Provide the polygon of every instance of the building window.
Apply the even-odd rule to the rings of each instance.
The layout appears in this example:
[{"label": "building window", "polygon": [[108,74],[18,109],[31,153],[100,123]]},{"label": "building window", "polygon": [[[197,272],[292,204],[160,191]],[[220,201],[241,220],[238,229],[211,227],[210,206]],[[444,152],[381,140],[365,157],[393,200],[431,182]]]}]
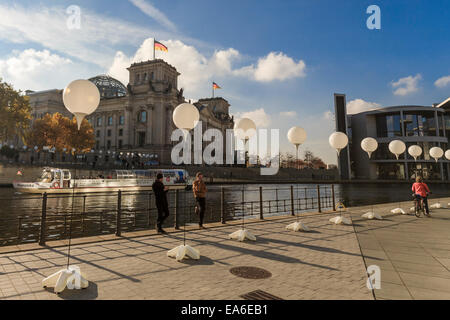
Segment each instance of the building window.
[{"label": "building window", "polygon": [[136,74],[135,82],[136,84],[140,82],[140,75],[138,74]]},{"label": "building window", "polygon": [[147,121],[147,111],[142,110],[142,111],[139,112],[138,117],[138,121],[142,123],[148,122]]},{"label": "building window", "polygon": [[118,148],[121,149],[122,147],[122,140],[118,140]]},{"label": "building window", "polygon": [[154,80],[154,72],[151,72],[151,80]]},{"label": "building window", "polygon": [[102,124],[102,118],[100,117],[99,116],[96,120],[96,124],[97,126],[101,126]]},{"label": "building window", "polygon": [[111,137],[111,129],[108,129],[107,132],[107,136],[110,137]]},{"label": "building window", "polygon": [[147,73],[144,73],[144,77],[143,81],[146,82],[148,80],[148,76]]},{"label": "building window", "polygon": [[97,130],[96,133],[96,137],[100,137],[100,130]]},{"label": "building window", "polygon": [[96,148],[98,151],[99,147],[99,143],[100,143],[97,139],[96,144]]},{"label": "building window", "polygon": [[377,130],[377,136],[380,137],[393,137],[402,136],[401,128],[400,115],[401,114],[394,114],[390,115],[383,115],[377,116],[376,120]]},{"label": "building window", "polygon": [[108,126],[112,126],[113,122],[113,118],[114,117],[110,116],[108,118]]},{"label": "building window", "polygon": [[109,150],[111,147],[111,141],[109,140],[107,140],[107,149]]},{"label": "building window", "polygon": [[119,118],[119,125],[124,125],[124,117],[122,114]]},{"label": "building window", "polygon": [[144,132],[138,132],[138,145],[139,147],[143,147],[145,144],[145,139],[146,133]]},{"label": "building window", "polygon": [[119,129],[118,135],[121,136],[123,136],[123,129]]}]

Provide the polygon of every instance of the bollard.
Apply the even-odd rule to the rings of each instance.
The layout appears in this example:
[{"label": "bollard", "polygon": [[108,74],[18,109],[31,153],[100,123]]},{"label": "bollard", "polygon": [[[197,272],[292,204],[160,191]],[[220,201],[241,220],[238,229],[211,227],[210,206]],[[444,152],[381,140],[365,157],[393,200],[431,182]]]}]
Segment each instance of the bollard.
[{"label": "bollard", "polygon": [[224,187],[221,187],[221,223],[224,224],[226,223],[225,218],[225,192]]},{"label": "bollard", "polygon": [[86,195],[84,195],[83,198],[83,214],[87,213],[86,212],[85,210],[86,208]]},{"label": "bollard", "polygon": [[118,193],[117,209],[116,222],[116,236],[120,237],[121,235],[121,199],[122,197],[121,190],[119,190]]},{"label": "bollard", "polygon": [[336,211],[335,197],[334,184],[331,185],[332,193],[332,201],[333,211]]},{"label": "bollard", "polygon": [[262,191],[262,187],[259,187],[259,196],[260,200],[259,198],[260,206],[260,220],[263,220],[263,200]]},{"label": "bollard", "polygon": [[46,220],[47,200],[47,193],[44,193],[43,195],[42,208],[41,215],[40,228],[40,232],[39,245],[43,246],[45,245],[46,227]]},{"label": "bollard", "polygon": [[293,186],[290,187],[291,199],[291,215],[293,216],[295,215],[294,202],[294,197]]},{"label": "bollard", "polygon": [[179,212],[178,208],[179,196],[179,189],[175,190],[175,206],[174,210],[175,210],[174,224],[174,228],[178,230],[179,228]]},{"label": "bollard", "polygon": [[317,191],[318,207],[318,212],[320,213],[322,212],[321,210],[320,191],[320,187],[321,186],[317,185]]}]

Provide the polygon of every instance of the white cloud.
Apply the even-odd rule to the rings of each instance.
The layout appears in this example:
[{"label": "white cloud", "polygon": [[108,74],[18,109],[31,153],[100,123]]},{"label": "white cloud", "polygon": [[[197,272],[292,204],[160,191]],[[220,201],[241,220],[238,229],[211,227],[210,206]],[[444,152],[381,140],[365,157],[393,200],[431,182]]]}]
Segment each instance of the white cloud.
[{"label": "white cloud", "polygon": [[157,33],[166,38],[170,33],[160,30],[151,29],[106,16],[93,13],[81,7],[81,29],[68,29],[66,23],[69,16],[63,7],[53,7],[49,8],[36,6],[0,5],[0,40],[16,43],[37,43],[48,49],[95,64],[105,67],[109,66],[116,51],[115,46],[119,45],[124,46],[129,45],[136,46],[151,34]]},{"label": "white cloud", "polygon": [[444,76],[435,81],[435,86],[439,88],[443,88],[449,85],[450,83],[450,75],[448,76]]},{"label": "white cloud", "polygon": [[415,75],[417,76],[410,76],[402,78],[395,82],[392,82],[391,85],[395,90],[393,91],[394,95],[402,96],[406,96],[407,95],[418,91],[418,83],[422,78],[423,77],[419,74]]},{"label": "white cloud", "polygon": [[259,59],[256,67],[253,65],[244,67],[234,72],[238,75],[243,75],[260,82],[270,82],[276,80],[282,81],[294,78],[302,77],[306,76],[305,69],[306,69],[306,65],[303,60],[299,60],[298,62],[282,53],[271,52],[265,57]]},{"label": "white cloud", "polygon": [[350,114],[355,114],[367,111],[375,110],[380,108],[383,107],[379,104],[374,102],[368,102],[364,100],[360,99],[356,99],[347,103],[347,113]]},{"label": "white cloud", "polygon": [[236,119],[247,118],[251,119],[254,121],[257,128],[268,128],[271,124],[271,117],[267,114],[263,108],[262,108],[254,110],[245,112],[238,112],[234,114],[234,115]]},{"label": "white cloud", "polygon": [[[242,56],[236,49],[232,48],[220,50],[216,50],[212,55],[208,57],[198,51],[194,46],[186,44],[179,40],[160,40],[169,48],[168,52],[161,53],[156,51],[157,58],[162,58],[170,64],[176,67],[181,74],[179,78],[179,86],[184,88],[189,94],[195,98],[201,92],[200,89],[209,86],[214,77],[247,77],[255,81],[272,81],[286,79],[295,75],[304,76],[303,73],[299,73],[298,68],[304,62],[295,63],[293,59],[288,57],[281,53],[277,55],[271,53],[266,57],[259,59],[257,68],[249,66],[238,69],[233,68],[233,64],[241,60]],[[117,52],[114,61],[107,72],[112,76],[117,78],[126,84],[128,81],[128,71],[125,69],[132,63],[153,59],[153,38],[147,38],[132,57],[128,57],[122,52]],[[297,67],[293,66],[291,63],[295,64]],[[282,74],[278,76],[278,72]]]},{"label": "white cloud", "polygon": [[161,24],[169,29],[173,31],[176,31],[176,27],[174,23],[168,19],[166,15],[149,3],[143,0],[129,0],[130,2],[138,8],[145,14],[150,17],[154,19]]},{"label": "white cloud", "polygon": [[54,88],[61,88],[70,81],[76,78],[85,68],[75,63],[71,60],[45,50],[40,51],[33,49],[27,49],[23,51],[15,51],[8,57],[4,59],[0,59],[0,76],[5,81],[12,84],[17,89],[25,90],[29,89],[34,90],[42,90]]},{"label": "white cloud", "polygon": [[323,117],[324,119],[329,120],[333,120],[334,118],[334,113],[328,110],[329,111],[324,112]]},{"label": "white cloud", "polygon": [[284,112],[280,112],[280,115],[286,117],[293,117],[297,116],[297,113],[294,111],[288,111]]}]

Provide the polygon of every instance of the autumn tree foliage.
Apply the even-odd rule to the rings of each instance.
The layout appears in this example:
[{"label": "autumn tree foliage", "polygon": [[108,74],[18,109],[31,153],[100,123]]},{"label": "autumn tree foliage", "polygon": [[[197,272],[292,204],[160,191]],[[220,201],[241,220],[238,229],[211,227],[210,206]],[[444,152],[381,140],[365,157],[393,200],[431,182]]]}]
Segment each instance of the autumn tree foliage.
[{"label": "autumn tree foliage", "polygon": [[27,145],[31,147],[37,146],[41,150],[46,146],[53,148],[58,152],[63,152],[65,148],[70,153],[74,148],[76,153],[87,153],[92,149],[95,143],[93,128],[85,118],[83,121],[80,130],[78,131],[77,125],[75,117],[70,119],[58,113],[52,115],[48,114],[44,115],[42,119],[35,120],[30,130],[27,132],[25,140]]},{"label": "autumn tree foliage", "polygon": [[0,77],[0,141],[8,141],[18,136],[23,138],[25,131],[29,128],[31,117],[31,109],[28,98],[27,96],[23,95],[21,91],[17,91],[9,84],[5,82],[2,82]]}]

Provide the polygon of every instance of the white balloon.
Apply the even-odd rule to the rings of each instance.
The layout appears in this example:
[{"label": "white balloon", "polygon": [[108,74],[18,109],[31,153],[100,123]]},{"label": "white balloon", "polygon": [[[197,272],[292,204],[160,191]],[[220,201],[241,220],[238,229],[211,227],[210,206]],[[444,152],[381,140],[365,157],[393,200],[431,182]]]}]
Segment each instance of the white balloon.
[{"label": "white balloon", "polygon": [[69,111],[77,118],[78,129],[80,129],[81,123],[85,116],[90,114],[94,112],[97,108],[99,104],[100,100],[100,94],[98,89],[95,84],[88,80],[75,80],[70,83],[63,91],[63,101],[66,108]]},{"label": "white balloon", "polygon": [[445,157],[449,160],[450,160],[450,149],[448,149],[445,153]]},{"label": "white balloon", "polygon": [[303,128],[295,126],[288,131],[287,136],[288,140],[293,144],[297,146],[303,144],[306,140],[307,136],[306,132]]},{"label": "white balloon", "polygon": [[432,147],[429,152],[430,156],[434,158],[436,162],[444,155],[444,150],[439,147]]},{"label": "white balloon", "polygon": [[417,162],[417,159],[422,153],[423,152],[421,147],[417,145],[413,145],[408,148],[408,152]]},{"label": "white balloon", "polygon": [[397,160],[399,159],[399,155],[405,152],[406,148],[406,146],[404,142],[400,140],[394,140],[390,142],[389,146],[389,150],[396,156]]},{"label": "white balloon", "polygon": [[341,150],[345,148],[348,144],[348,138],[346,134],[341,132],[336,132],[332,134],[331,134],[329,138],[329,143],[331,146],[332,147],[336,149],[338,153],[339,154]]},{"label": "white balloon", "polygon": [[186,130],[188,131],[194,128],[197,124],[200,118],[199,112],[197,108],[193,105],[188,103],[183,103],[178,106],[174,110],[172,115],[174,124],[177,128]]},{"label": "white balloon", "polygon": [[361,141],[361,147],[364,151],[368,153],[369,158],[371,158],[371,154],[375,151],[376,151],[378,147],[378,143],[374,138],[368,137]]},{"label": "white balloon", "polygon": [[246,118],[241,118],[235,122],[234,129],[235,136],[242,140],[250,139],[256,132],[256,126],[253,120]]}]

